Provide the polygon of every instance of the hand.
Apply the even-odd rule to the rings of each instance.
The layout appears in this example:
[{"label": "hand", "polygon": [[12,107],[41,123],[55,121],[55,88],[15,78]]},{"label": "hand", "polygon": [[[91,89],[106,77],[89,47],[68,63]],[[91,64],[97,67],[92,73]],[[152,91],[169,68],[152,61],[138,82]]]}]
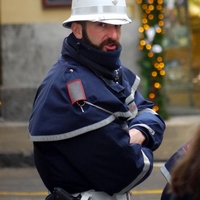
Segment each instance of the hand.
[{"label": "hand", "polygon": [[129,129],[130,140],[130,144],[135,143],[141,144],[145,141],[145,137],[142,133],[142,132],[136,129],[131,129],[130,131]]}]

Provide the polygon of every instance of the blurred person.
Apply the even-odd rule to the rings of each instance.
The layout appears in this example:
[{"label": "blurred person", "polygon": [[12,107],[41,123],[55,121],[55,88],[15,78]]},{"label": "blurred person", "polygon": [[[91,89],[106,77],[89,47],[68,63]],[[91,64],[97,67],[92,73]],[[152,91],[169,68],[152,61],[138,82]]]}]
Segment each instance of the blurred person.
[{"label": "blurred person", "polygon": [[188,141],[177,150],[167,161],[161,168],[161,171],[164,177],[166,178],[167,182],[167,183],[164,188],[161,196],[161,200],[170,200],[171,196],[171,193],[169,191],[171,179],[171,173],[174,167],[178,161],[178,160],[182,158],[186,152],[187,152],[190,145],[190,141]]},{"label": "blurred person", "polygon": [[59,58],[42,82],[37,91],[29,124],[30,138],[33,142],[35,164],[42,180],[50,193],[46,199],[59,199],[59,195],[67,195],[61,199],[126,200],[130,199],[130,190],[145,180],[151,173],[153,166],[153,153],[161,144],[165,128],[165,124],[161,117],[152,109],[155,104],[143,98],[137,89],[141,79],[122,64],[120,58],[122,47],[120,43],[121,25],[127,24],[131,22],[126,13],[126,0],[87,0],[83,1],[72,0],[72,16],[62,23],[65,28],[71,28],[71,34],[64,39],[61,54]]},{"label": "blurred person", "polygon": [[[161,200],[199,200],[200,198],[200,144],[200,127],[198,127],[197,132],[196,132],[194,137],[179,149],[167,162],[162,170],[163,171],[165,176],[168,180],[168,182],[166,186],[163,191],[162,195]],[[168,174],[167,176],[167,172],[168,170]]]},{"label": "blurred person", "polygon": [[200,128],[199,128],[190,144],[190,147],[187,152],[179,162],[177,163],[172,171],[171,180],[171,184],[170,189],[173,194],[174,194],[171,200],[199,200],[200,198]]}]

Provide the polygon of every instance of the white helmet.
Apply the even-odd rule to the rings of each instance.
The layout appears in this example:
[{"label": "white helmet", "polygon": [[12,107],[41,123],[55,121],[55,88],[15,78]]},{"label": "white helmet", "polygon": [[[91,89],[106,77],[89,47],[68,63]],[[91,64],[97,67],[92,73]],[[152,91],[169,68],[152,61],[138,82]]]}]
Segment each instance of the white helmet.
[{"label": "white helmet", "polygon": [[67,28],[70,28],[72,22],[79,21],[85,21],[100,22],[117,25],[121,25],[126,24],[131,22],[131,19],[127,16],[126,5],[126,0],[72,0],[72,7],[71,5],[72,12],[70,18],[66,20],[63,22],[63,26]]}]

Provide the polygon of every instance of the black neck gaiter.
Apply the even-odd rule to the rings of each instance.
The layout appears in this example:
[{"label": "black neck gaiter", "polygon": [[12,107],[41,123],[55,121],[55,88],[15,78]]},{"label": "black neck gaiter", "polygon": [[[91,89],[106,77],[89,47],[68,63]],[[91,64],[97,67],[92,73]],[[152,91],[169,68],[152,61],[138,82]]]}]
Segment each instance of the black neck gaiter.
[{"label": "black neck gaiter", "polygon": [[[121,64],[120,59],[119,59],[122,47],[120,46],[117,50],[113,51],[105,52],[94,48],[88,45],[84,42],[81,40],[76,38],[73,34],[73,33],[68,36],[70,37],[65,38],[64,45],[64,49],[62,53],[64,56],[65,52],[69,52],[71,56],[79,62],[85,67],[90,67],[95,73],[108,79],[110,79],[116,81],[117,76],[119,76],[119,73]],[[65,48],[67,48],[67,51],[66,50]]]},{"label": "black neck gaiter", "polygon": [[98,50],[93,47],[91,47],[85,43],[81,40],[76,38],[73,34],[70,34],[69,37],[65,38],[63,46],[62,55],[65,57],[71,57],[83,66],[90,69],[92,71],[100,78],[102,79],[110,90],[113,91],[118,98],[124,98],[124,94],[123,93],[125,88],[121,85],[122,83],[122,72],[121,63],[119,58],[121,51],[121,46],[116,50],[114,51],[106,52],[99,50]]}]

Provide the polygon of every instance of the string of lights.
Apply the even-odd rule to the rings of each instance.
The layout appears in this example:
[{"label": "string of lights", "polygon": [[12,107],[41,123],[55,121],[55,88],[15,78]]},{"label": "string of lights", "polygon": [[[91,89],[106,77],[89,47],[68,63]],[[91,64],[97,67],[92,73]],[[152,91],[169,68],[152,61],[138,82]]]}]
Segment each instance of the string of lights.
[{"label": "string of lights", "polygon": [[137,0],[137,2],[141,8],[141,25],[138,30],[140,34],[140,40],[138,48],[142,52],[142,56],[139,62],[141,69],[141,75],[143,76],[144,90],[144,97],[154,102],[153,110],[159,113],[163,118],[167,118],[167,115],[165,105],[165,97],[163,89],[164,84],[165,68],[164,70],[165,65],[163,55],[164,53],[162,44],[162,40],[165,33],[164,26],[164,13],[165,9],[163,0]]}]

